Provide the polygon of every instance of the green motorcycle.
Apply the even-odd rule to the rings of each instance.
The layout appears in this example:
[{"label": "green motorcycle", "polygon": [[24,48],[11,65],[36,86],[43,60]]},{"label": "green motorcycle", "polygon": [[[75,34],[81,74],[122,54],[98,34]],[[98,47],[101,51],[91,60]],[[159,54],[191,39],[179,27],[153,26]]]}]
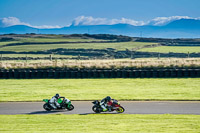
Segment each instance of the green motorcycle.
[{"label": "green motorcycle", "polygon": [[[60,103],[60,107],[55,110],[61,110],[65,109],[70,111],[74,109],[74,107],[71,102],[71,101],[65,98],[65,97],[60,97],[58,100],[59,105]],[[43,107],[46,111],[50,111],[54,109],[50,104],[49,100],[50,101],[49,99],[44,99],[42,100],[46,103],[43,105]]]}]

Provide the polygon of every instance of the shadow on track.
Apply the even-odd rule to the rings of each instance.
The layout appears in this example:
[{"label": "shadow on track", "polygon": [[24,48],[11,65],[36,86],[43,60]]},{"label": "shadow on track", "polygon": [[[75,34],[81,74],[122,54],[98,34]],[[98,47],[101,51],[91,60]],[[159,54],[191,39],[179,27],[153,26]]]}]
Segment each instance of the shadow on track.
[{"label": "shadow on track", "polygon": [[34,111],[36,112],[26,113],[29,114],[51,114],[60,112],[64,112],[62,111]]},{"label": "shadow on track", "polygon": [[103,113],[83,113],[78,115],[85,115],[98,114],[121,114],[119,113],[115,113],[111,112],[113,113],[110,113],[106,112],[108,113],[105,112]]}]

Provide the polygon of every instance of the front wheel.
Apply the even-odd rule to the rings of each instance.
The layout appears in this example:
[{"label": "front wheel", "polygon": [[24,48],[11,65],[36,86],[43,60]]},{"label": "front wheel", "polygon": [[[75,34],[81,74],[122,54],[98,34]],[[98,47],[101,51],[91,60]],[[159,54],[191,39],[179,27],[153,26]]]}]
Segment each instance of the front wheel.
[{"label": "front wheel", "polygon": [[121,106],[115,110],[117,111],[115,112],[122,113],[126,110]]},{"label": "front wheel", "polygon": [[101,112],[99,107],[97,106],[93,106],[92,109],[95,113],[100,113]]},{"label": "front wheel", "polygon": [[74,109],[74,107],[71,103],[68,107],[67,105],[67,109],[70,111]]},{"label": "front wheel", "polygon": [[49,103],[45,103],[43,106],[43,108],[47,111],[51,111],[51,109],[48,104]]}]

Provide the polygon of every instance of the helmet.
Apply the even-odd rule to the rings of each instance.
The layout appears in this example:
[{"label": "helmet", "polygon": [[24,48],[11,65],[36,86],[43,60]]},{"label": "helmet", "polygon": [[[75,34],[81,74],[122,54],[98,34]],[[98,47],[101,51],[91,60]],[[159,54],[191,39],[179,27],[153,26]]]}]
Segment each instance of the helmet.
[{"label": "helmet", "polygon": [[58,98],[59,98],[59,94],[56,94],[55,97]]},{"label": "helmet", "polygon": [[107,95],[106,100],[110,101],[112,99],[110,98],[112,97],[108,96]]}]

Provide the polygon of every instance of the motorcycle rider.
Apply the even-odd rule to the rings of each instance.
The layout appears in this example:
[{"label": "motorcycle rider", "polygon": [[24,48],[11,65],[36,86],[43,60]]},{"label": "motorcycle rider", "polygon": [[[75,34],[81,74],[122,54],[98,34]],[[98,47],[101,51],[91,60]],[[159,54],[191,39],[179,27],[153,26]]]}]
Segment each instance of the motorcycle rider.
[{"label": "motorcycle rider", "polygon": [[60,107],[60,103],[59,105],[58,100],[60,96],[61,95],[57,94],[51,98],[49,102],[50,102],[51,107],[53,107],[53,109],[61,108]]},{"label": "motorcycle rider", "polygon": [[[107,110],[108,106],[107,103],[111,101],[111,97],[109,96],[105,97],[105,98],[101,100],[100,104],[103,109],[103,111],[107,111],[108,109]],[[109,111],[111,111],[111,108],[109,108]]]}]

